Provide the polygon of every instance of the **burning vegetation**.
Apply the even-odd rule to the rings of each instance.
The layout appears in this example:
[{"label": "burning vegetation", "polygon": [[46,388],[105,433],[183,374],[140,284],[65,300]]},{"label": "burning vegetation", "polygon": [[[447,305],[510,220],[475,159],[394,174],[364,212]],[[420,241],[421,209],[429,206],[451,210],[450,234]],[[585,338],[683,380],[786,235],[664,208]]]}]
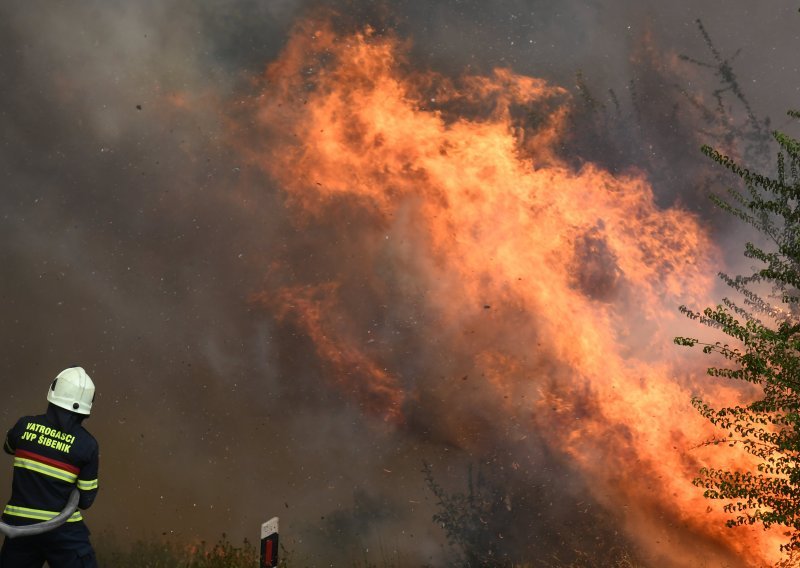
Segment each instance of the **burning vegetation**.
[{"label": "burning vegetation", "polygon": [[[415,68],[406,55],[408,44],[390,32],[367,26],[353,31],[330,19],[308,19],[296,26],[280,56],[266,70],[235,134],[239,147],[281,190],[296,238],[269,258],[264,290],[253,297],[279,321],[310,339],[308,348],[322,363],[324,377],[361,411],[411,435],[458,448],[490,470],[492,553],[501,563],[573,552],[599,540],[606,551],[629,545],[643,560],[656,566],[761,565],[777,560],[779,536],[748,527],[725,529],[726,515],[691,484],[700,467],[710,460],[729,465],[748,462],[749,456],[697,445],[714,435],[713,427],[687,403],[698,390],[736,400],[741,392],[701,382],[703,370],[696,360],[679,360],[670,344],[682,321],[677,305],[709,305],[712,277],[722,257],[698,217],[679,205],[659,206],[644,171],[631,167],[609,171],[603,165],[564,157],[575,104],[564,89],[501,67],[488,75],[464,74],[455,78]],[[553,498],[569,505],[547,509]],[[436,494],[434,472],[426,470]]]}]

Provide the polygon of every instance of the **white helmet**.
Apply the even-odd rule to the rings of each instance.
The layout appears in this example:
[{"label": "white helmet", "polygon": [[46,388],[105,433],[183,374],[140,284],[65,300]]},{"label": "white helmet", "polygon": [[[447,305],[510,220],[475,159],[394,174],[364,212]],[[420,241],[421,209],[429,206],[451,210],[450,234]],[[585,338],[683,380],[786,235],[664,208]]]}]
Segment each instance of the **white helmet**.
[{"label": "white helmet", "polygon": [[95,385],[82,367],[70,367],[61,372],[51,384],[47,397],[48,402],[60,407],[76,413],[86,415],[90,414],[95,392]]}]

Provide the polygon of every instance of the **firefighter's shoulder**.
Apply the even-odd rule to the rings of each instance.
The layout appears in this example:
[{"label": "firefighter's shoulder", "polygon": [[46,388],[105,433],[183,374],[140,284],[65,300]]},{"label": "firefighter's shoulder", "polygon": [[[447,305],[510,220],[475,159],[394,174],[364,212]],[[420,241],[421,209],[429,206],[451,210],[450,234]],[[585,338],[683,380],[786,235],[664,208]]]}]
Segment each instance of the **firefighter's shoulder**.
[{"label": "firefighter's shoulder", "polygon": [[89,454],[96,453],[99,449],[99,444],[96,439],[87,429],[80,425],[75,431],[76,443],[82,447],[83,451]]},{"label": "firefighter's shoulder", "polygon": [[27,429],[27,425],[31,423],[38,423],[43,416],[26,415],[19,418],[14,425],[9,431],[9,434],[14,434],[18,435]]}]

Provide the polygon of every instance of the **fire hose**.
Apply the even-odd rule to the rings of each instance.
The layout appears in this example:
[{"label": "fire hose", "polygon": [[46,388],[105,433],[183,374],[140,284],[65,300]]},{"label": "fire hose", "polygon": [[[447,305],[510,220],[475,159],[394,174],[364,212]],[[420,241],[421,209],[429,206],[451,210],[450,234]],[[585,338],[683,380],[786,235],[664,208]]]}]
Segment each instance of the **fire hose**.
[{"label": "fire hose", "polygon": [[41,534],[57,528],[67,521],[70,516],[77,510],[80,495],[76,487],[71,493],[64,509],[57,516],[45,521],[29,525],[13,526],[0,521],[0,532],[10,538],[15,538],[21,536],[29,536]]}]

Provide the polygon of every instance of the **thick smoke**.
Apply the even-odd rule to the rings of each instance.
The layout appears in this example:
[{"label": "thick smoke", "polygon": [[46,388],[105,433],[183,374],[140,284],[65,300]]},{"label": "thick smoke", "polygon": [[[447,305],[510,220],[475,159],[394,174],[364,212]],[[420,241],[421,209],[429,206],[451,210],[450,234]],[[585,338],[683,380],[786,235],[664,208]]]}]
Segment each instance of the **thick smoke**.
[{"label": "thick smoke", "polygon": [[[108,530],[125,539],[164,533],[180,540],[255,537],[260,521],[279,514],[287,546],[315,566],[357,558],[442,565],[449,556],[444,532],[430,520],[437,509],[421,470],[425,462],[448,491],[465,491],[470,464],[516,505],[503,520],[510,554],[559,554],[579,548],[598,557],[631,542],[620,534],[624,514],[601,507],[574,463],[539,441],[521,442],[524,431],[497,422],[490,393],[453,352],[444,381],[413,404],[402,426],[363,411],[369,400],[322,379],[332,370],[301,324],[282,314],[282,297],[258,297],[266,279],[287,277],[269,264],[291,260],[294,282],[322,282],[354,259],[379,254],[361,239],[372,220],[367,216],[348,219],[353,231],[297,224],[286,211],[280,188],[249,164],[230,137],[243,122],[254,79],[280,52],[294,23],[312,8],[312,2],[84,2],[77,5],[33,2],[0,7],[0,102],[2,194],[0,314],[5,422],[43,410],[46,385],[63,366],[83,364],[98,383],[96,411],[87,424],[101,442],[101,495],[87,517],[95,534]],[[398,0],[374,7],[370,2],[338,2],[350,19],[390,27],[408,40],[413,64],[455,75],[466,69],[485,75],[498,65],[572,89],[577,71],[620,133],[613,153],[575,137],[564,151],[622,172],[632,167],[663,174],[653,185],[663,207],[680,200],[700,212],[721,236],[732,230],[710,214],[692,183],[703,175],[692,125],[680,112],[691,107],[672,84],[685,79],[688,92],[706,94],[718,85],[712,73],[677,62],[676,53],[710,59],[694,20],[700,17],[724,53],[745,49],[734,62],[743,87],[761,116],[781,117],[795,94],[779,88],[793,70],[797,24],[793,3],[756,11],[750,2],[617,2],[603,6],[578,2],[415,2]],[[391,361],[406,359],[406,380],[431,372],[430,361],[418,360],[417,326],[428,324],[424,303],[367,311],[373,300],[392,296],[352,282],[344,286],[343,306],[364,308],[351,321],[375,321],[374,341],[391,350]],[[616,263],[599,227],[575,243],[576,255],[592,259],[573,285],[604,302],[621,294]],[[450,424],[441,401],[457,395],[471,410],[471,424]],[[382,267],[407,292],[401,267],[386,261]],[[676,530],[676,549],[696,543]],[[616,106],[607,89],[614,89],[624,120],[614,120]],[[664,173],[675,160],[682,164],[675,180]],[[592,396],[573,402],[591,415]],[[658,92],[665,103],[644,105]],[[10,462],[0,478],[8,487]],[[331,322],[347,335],[347,322]],[[702,552],[713,558],[714,542]]]}]

